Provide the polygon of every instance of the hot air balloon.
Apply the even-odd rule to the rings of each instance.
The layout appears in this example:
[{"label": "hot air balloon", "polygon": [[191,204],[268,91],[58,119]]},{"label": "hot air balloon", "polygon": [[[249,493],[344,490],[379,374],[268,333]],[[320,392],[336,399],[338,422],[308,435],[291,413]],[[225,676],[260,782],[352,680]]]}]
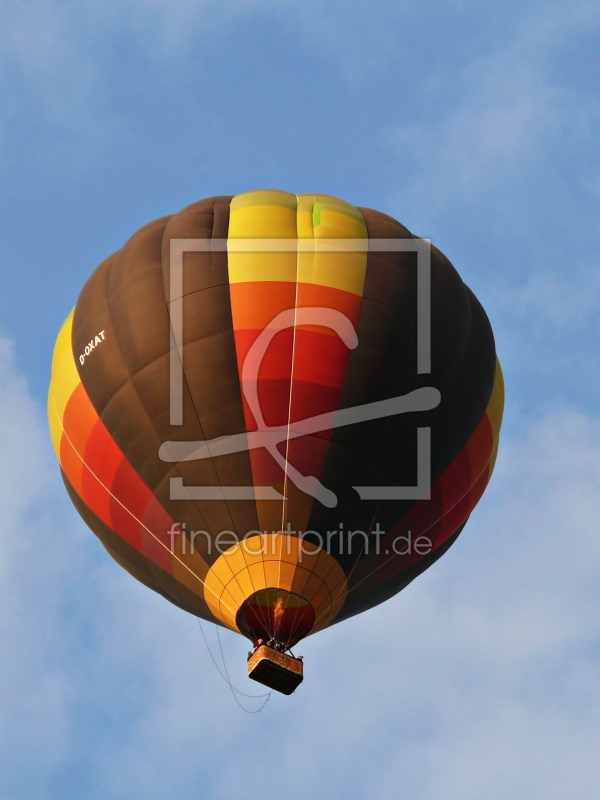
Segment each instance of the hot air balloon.
[{"label": "hot air balloon", "polygon": [[112,557],[134,577],[185,611],[247,636],[255,647],[249,658],[249,676],[289,695],[303,678],[302,662],[289,652],[302,638],[369,609],[394,596],[442,556],[457,539],[490,479],[497,453],[504,398],[503,383],[491,327],[484,309],[445,256],[387,215],[328,196],[261,190],[236,196],[207,198],[143,227],[92,273],[59,334],[54,352],[48,410],[52,438],[66,488],[76,509]]}]

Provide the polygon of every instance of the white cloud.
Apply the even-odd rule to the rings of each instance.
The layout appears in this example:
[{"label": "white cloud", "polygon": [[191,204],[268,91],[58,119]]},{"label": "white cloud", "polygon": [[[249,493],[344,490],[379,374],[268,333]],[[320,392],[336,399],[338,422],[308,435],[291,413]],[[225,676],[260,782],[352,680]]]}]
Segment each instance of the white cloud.
[{"label": "white cloud", "polygon": [[[513,18],[510,32],[496,38],[485,51],[477,53],[463,68],[437,74],[425,97],[429,97],[430,106],[421,123],[397,123],[388,133],[388,141],[402,162],[409,183],[402,186],[403,204],[410,209],[411,202],[447,214],[448,207],[466,207],[484,200],[489,213],[502,211],[502,222],[522,232],[535,216],[535,208],[525,210],[523,203],[548,190],[547,179],[556,181],[567,141],[571,156],[592,143],[600,107],[593,92],[569,83],[564,73],[569,61],[565,54],[577,40],[589,35],[600,23],[597,8],[586,2],[575,2],[567,7],[543,3],[531,4]],[[567,186],[566,197],[562,184],[551,208],[556,215],[570,212],[572,187]],[[548,212],[548,203],[541,206]]]}]

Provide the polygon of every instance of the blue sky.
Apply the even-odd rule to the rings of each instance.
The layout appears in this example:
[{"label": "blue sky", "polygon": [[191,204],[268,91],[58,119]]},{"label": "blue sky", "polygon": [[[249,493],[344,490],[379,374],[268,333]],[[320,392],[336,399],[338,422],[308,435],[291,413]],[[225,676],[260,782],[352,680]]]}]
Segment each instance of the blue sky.
[{"label": "blue sky", "polygon": [[[600,599],[599,240],[600,182],[600,7],[594,2],[354,2],[245,2],[0,0],[0,796],[12,799],[243,798],[267,785],[291,798],[463,800],[596,798],[600,776]],[[51,451],[43,414],[55,334],[93,268],[144,223],[210,194],[231,194],[267,186],[298,192],[324,192],[389,213],[445,251],[482,301],[492,321],[507,380],[507,410],[497,474],[457,545],[429,572],[385,605],[306,641],[307,681],[292,698],[273,696],[261,714],[244,715],[213,668],[195,621],[136,583],[111,561],[68,504]],[[244,689],[245,641],[225,633],[223,646],[236,683]]]}]

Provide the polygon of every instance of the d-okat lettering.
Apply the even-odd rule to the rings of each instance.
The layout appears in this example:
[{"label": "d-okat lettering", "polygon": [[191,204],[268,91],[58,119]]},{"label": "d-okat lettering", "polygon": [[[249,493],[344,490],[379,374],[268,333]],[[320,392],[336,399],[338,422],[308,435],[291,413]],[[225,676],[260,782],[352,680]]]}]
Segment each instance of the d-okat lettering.
[{"label": "d-okat lettering", "polygon": [[90,355],[93,350],[105,340],[105,332],[106,331],[102,330],[87,344],[84,350],[84,353],[79,356],[79,360],[81,365],[83,366],[88,355]]}]

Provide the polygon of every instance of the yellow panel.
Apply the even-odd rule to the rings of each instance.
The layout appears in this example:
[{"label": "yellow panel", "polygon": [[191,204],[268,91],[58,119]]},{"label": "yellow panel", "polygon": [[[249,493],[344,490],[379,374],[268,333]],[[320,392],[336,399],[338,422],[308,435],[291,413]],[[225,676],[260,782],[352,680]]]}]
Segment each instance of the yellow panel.
[{"label": "yellow panel", "polygon": [[[232,200],[230,210],[229,240],[247,238],[318,239],[368,239],[368,234],[364,218],[359,210],[339,199],[323,195],[306,195],[297,197],[289,193],[274,191],[260,191],[238,196]],[[230,283],[261,281],[307,282],[340,289],[362,296],[366,271],[367,252],[338,253],[334,252],[302,253],[240,253],[230,250],[228,257]]]},{"label": "yellow panel", "polygon": [[241,547],[244,554],[250,554],[252,556],[250,563],[254,563],[255,559],[254,556],[257,556],[261,560],[267,551],[268,538],[262,534],[260,535],[254,535],[243,539],[241,543]]},{"label": "yellow panel", "polygon": [[489,464],[489,468],[488,481],[491,476],[493,472],[495,467],[498,450],[498,446],[496,445],[491,455]]},{"label": "yellow panel", "polygon": [[330,195],[318,194],[313,195],[315,202],[320,206],[321,225],[327,225],[330,219],[332,214],[339,215],[349,218],[343,224],[353,231],[352,236],[359,236],[361,230],[366,230],[366,224],[362,212],[356,207],[344,200]]},{"label": "yellow panel", "polygon": [[279,578],[280,562],[271,560],[264,561],[265,581],[267,587],[277,587]]},{"label": "yellow panel", "polygon": [[350,230],[355,230],[350,226],[354,225],[357,232],[350,235],[359,235],[361,229],[366,229],[366,225],[361,211],[351,204],[346,201],[330,195],[318,194],[299,194],[297,196],[298,210],[300,215],[310,211],[312,217],[314,205],[318,205],[320,219],[314,227],[317,229],[322,225],[327,224],[331,214],[341,215],[349,219],[343,223]]},{"label": "yellow panel", "polygon": [[246,599],[252,595],[255,590],[249,574],[247,568],[237,573],[236,578],[238,584],[245,598]]},{"label": "yellow panel", "polygon": [[61,328],[55,346],[52,367],[52,376],[48,399],[48,417],[52,441],[57,457],[60,457],[60,443],[62,435],[64,414],[67,403],[80,382],[72,350],[71,337],[74,311],[72,311]]},{"label": "yellow panel", "polygon": [[[204,595],[206,600],[215,603],[221,595],[225,588],[224,584],[213,574],[209,572],[209,574],[204,582]],[[184,565],[174,560],[174,569],[176,568],[182,577],[185,573],[190,574],[189,570],[185,569]]]},{"label": "yellow panel", "polygon": [[333,557],[328,554],[325,550],[321,550],[317,559],[311,565],[311,571],[325,581],[327,577],[332,570],[335,563],[337,563]]},{"label": "yellow panel", "polygon": [[315,611],[319,610],[322,605],[325,604],[327,611],[331,606],[332,600],[331,595],[323,583],[320,588],[316,591],[311,600],[311,604],[315,610]]},{"label": "yellow panel", "polygon": [[366,272],[367,254],[363,252],[342,253],[338,252],[318,252],[314,254],[301,253],[299,258],[298,277],[299,282],[321,285],[339,289],[362,297]]},{"label": "yellow panel", "polygon": [[337,561],[329,554],[324,550],[318,550],[315,556],[310,555],[306,556],[303,554],[299,565],[308,570],[325,583],[329,590],[333,587],[346,581],[344,572]]},{"label": "yellow panel", "polygon": [[343,586],[345,593],[347,585],[347,580],[343,570],[337,561],[330,556],[328,556],[333,562],[331,571],[324,577],[324,581],[330,591],[333,591],[334,588]]},{"label": "yellow panel", "polygon": [[332,597],[331,606],[323,605],[320,607],[316,615],[316,619],[311,632],[314,633],[330,624],[338,614],[342,608],[345,602],[347,591],[347,584],[344,576],[343,582],[332,592]]},{"label": "yellow panel", "polygon": [[291,592],[291,587],[293,582],[296,566],[291,564],[281,563],[279,576],[277,586]]},{"label": "yellow panel", "polygon": [[246,542],[242,542],[240,546],[240,551],[242,554],[245,563],[248,567],[254,564],[262,564],[263,560],[263,554],[259,550],[254,548],[251,550],[246,546]]},{"label": "yellow panel", "polygon": [[211,568],[211,573],[218,577],[223,584],[226,585],[231,581],[234,576],[231,561],[234,559],[219,557]]},{"label": "yellow panel", "polygon": [[277,534],[275,544],[275,555],[276,559],[286,563],[296,564],[298,559],[299,541],[297,537],[285,534]]},{"label": "yellow panel", "polygon": [[[330,592],[328,602],[321,602],[316,611],[316,618],[311,633],[315,633],[323,629],[334,620],[341,610],[346,600],[347,588],[346,577],[340,568],[341,577],[337,586],[329,586]],[[321,590],[318,590],[317,594],[321,600]],[[317,597],[313,598],[313,604],[317,603]]]},{"label": "yellow panel", "polygon": [[281,534],[268,534],[260,536],[263,543],[263,560],[279,560],[278,551],[279,553]]},{"label": "yellow panel", "polygon": [[[344,605],[347,591],[346,575],[334,558],[316,547],[314,553],[302,554],[302,561],[298,562],[301,539],[278,533],[247,541],[254,552],[245,553],[243,546],[234,546],[219,557],[206,575],[204,597],[215,617],[236,631],[235,615],[245,600],[257,591],[264,588],[281,588],[299,595],[312,604],[316,612],[316,618],[312,633],[331,623]],[[236,570],[235,578],[229,580],[225,588],[218,576],[230,575],[232,569]],[[312,572],[312,568],[325,575],[325,581]],[[215,595],[221,596],[229,608],[219,602]],[[229,568],[220,566],[219,561],[226,561]],[[251,562],[251,567],[246,567],[246,558]]]},{"label": "yellow panel", "polygon": [[[299,550],[302,543],[298,537],[277,533],[245,541],[253,552],[246,553],[243,546],[234,546],[221,555],[208,571],[205,581],[204,598],[214,616],[233,630],[237,630],[235,619],[237,611],[254,592],[264,588],[281,588],[299,595],[312,604],[317,616],[311,632],[320,630],[330,624],[340,611],[346,599],[347,587],[346,576],[336,560],[324,551],[316,548],[314,554],[300,554]],[[218,576],[230,575],[232,568],[236,574],[224,587]],[[325,581],[311,571],[313,567],[325,576]],[[221,566],[220,561],[227,561],[227,567]],[[252,564],[246,567],[246,559]],[[204,569],[200,564],[196,569]]]},{"label": "yellow panel", "polygon": [[54,403],[55,402],[51,391],[48,398],[48,419],[52,443],[57,458],[60,463],[60,450],[63,431],[62,420],[60,419]]},{"label": "yellow panel", "polygon": [[313,597],[323,584],[322,580],[318,576],[311,574],[306,583],[303,593],[303,597],[311,603]]},{"label": "yellow panel", "polygon": [[72,328],[75,308],[73,308],[63,324],[58,334],[54,349],[52,363],[52,377],[57,370],[66,352],[72,355]]},{"label": "yellow panel", "polygon": [[212,614],[219,618],[220,618],[220,599],[222,592],[220,591],[217,593],[210,591],[208,585],[205,584],[205,589],[204,598]]},{"label": "yellow panel", "polygon": [[[278,206],[285,208],[295,213],[297,205],[297,196],[293,193],[273,189],[269,190],[257,190],[248,192],[235,196],[230,203],[230,215],[232,216],[243,209],[248,207],[265,206]],[[236,233],[234,228],[234,234],[238,237],[247,235]]]},{"label": "yellow panel", "polygon": [[60,346],[60,352],[56,358],[56,367],[53,373],[51,389],[56,409],[61,420],[62,420],[66,406],[74,391],[81,381],[76,366],[71,347],[72,316],[70,316],[62,329],[57,342],[57,350]]},{"label": "yellow panel", "polygon": [[229,606],[231,599],[229,596],[225,599],[225,602],[221,602],[218,613],[214,615],[234,631],[238,631],[235,620],[235,614]]},{"label": "yellow panel", "polygon": [[235,623],[235,614],[244,598],[239,591],[232,594],[229,590],[230,586],[234,585],[233,579],[226,589],[212,570],[210,570],[205,581],[204,594],[204,598],[213,616],[224,623],[233,630],[239,632]]},{"label": "yellow panel", "polygon": [[221,612],[225,609],[234,621],[239,606],[235,600],[229,592],[226,589],[221,596],[220,601]]},{"label": "yellow panel", "polygon": [[344,238],[367,239],[368,235],[364,219],[359,220],[335,209],[328,208],[327,205],[320,203],[321,213],[321,224],[314,228],[315,238]]},{"label": "yellow panel", "polygon": [[296,570],[292,586],[292,591],[297,594],[302,595],[307,581],[312,573],[308,570],[299,565]]},{"label": "yellow panel", "polygon": [[[298,229],[300,238],[329,239],[368,239],[368,233],[362,213],[358,209],[339,199],[322,195],[305,195],[299,197],[298,216]],[[313,253],[299,253],[298,281],[336,288],[362,296],[366,271],[367,253],[359,251],[348,253],[322,251]]]},{"label": "yellow panel", "polygon": [[265,577],[265,573],[262,560],[249,566],[250,577],[255,590],[256,591],[266,588]]},{"label": "yellow panel", "polygon": [[246,563],[242,549],[243,548],[237,543],[220,555],[215,564],[221,560],[225,560],[234,575],[241,570],[246,568]]},{"label": "yellow panel", "polygon": [[236,578],[234,578],[227,584],[225,588],[231,595],[239,607],[243,603],[246,598]]},{"label": "yellow panel", "polygon": [[316,612],[321,616],[329,611],[332,605],[333,599],[331,594],[323,584],[320,589],[313,596],[311,603]]},{"label": "yellow panel", "polygon": [[298,238],[305,239],[314,239],[313,219],[314,199],[313,195],[308,196],[298,196],[297,219],[297,232]]},{"label": "yellow panel", "polygon": [[312,570],[312,565],[317,561],[323,551],[319,546],[305,539],[298,538],[298,560],[306,563]]},{"label": "yellow panel", "polygon": [[497,447],[504,406],[504,383],[502,371],[500,363],[496,358],[496,371],[494,384],[492,392],[486,411],[488,418],[489,418],[493,434],[494,446]]},{"label": "yellow panel", "polygon": [[230,240],[238,239],[277,238],[296,238],[297,234],[296,221],[296,210],[294,202],[294,208],[272,204],[247,205],[246,207],[235,209],[232,204],[228,234]]},{"label": "yellow panel", "polygon": [[[262,238],[293,239],[297,238],[296,215],[296,196],[292,194],[273,190],[252,192],[233,198],[230,206],[229,239],[251,239]],[[295,282],[297,271],[297,256],[296,252],[280,253],[246,253],[229,251],[228,256],[229,283],[256,281],[278,281]]]},{"label": "yellow panel", "polygon": [[231,284],[261,281],[295,282],[297,274],[297,256],[296,252],[286,253],[282,252],[250,253],[242,253],[228,252],[228,264],[229,280]]}]

